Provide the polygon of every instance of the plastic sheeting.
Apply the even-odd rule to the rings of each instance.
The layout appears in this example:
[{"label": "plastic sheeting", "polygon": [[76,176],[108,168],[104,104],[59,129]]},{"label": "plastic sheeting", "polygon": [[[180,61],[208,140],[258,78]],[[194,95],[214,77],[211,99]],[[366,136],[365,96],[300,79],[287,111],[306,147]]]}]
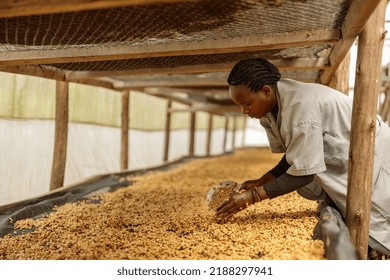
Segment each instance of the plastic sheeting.
[{"label": "plastic sheeting", "polygon": [[16,221],[30,218],[37,219],[46,215],[54,211],[52,207],[62,205],[68,203],[79,201],[87,199],[91,199],[90,203],[99,203],[99,199],[96,199],[96,195],[114,191],[120,188],[131,185],[132,181],[128,179],[129,175],[143,175],[154,170],[165,171],[177,165],[185,163],[193,158],[188,157],[184,157],[173,162],[147,169],[130,171],[126,171],[110,174],[96,176],[82,183],[74,185],[70,187],[64,187],[45,195],[3,206],[0,206],[0,238],[8,234],[17,235],[24,233],[13,228]]},{"label": "plastic sheeting", "polygon": [[349,231],[337,209],[333,208],[327,201],[322,201],[319,203],[320,213],[320,218],[315,230],[314,234],[314,238],[321,239],[323,240],[325,249],[325,255],[327,259],[334,260],[357,260],[358,258],[357,252],[355,248],[350,239]]},{"label": "plastic sheeting", "polygon": [[56,206],[85,199],[99,192],[106,192],[113,191],[123,186],[127,186],[131,182],[120,180],[120,176],[111,175],[113,176],[105,176],[102,178],[98,178],[62,191],[57,191],[41,197],[21,202],[0,211],[0,236],[4,236],[8,234],[20,234],[17,230],[15,232],[13,225],[16,221],[28,218],[38,218],[48,214],[53,211],[53,207]]}]

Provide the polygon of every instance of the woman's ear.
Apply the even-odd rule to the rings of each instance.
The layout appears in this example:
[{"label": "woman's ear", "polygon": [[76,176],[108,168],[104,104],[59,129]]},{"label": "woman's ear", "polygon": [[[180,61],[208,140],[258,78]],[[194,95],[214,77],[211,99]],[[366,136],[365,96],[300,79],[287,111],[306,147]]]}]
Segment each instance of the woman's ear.
[{"label": "woman's ear", "polygon": [[271,92],[271,87],[269,85],[265,85],[262,87],[262,91],[264,95],[269,96]]}]

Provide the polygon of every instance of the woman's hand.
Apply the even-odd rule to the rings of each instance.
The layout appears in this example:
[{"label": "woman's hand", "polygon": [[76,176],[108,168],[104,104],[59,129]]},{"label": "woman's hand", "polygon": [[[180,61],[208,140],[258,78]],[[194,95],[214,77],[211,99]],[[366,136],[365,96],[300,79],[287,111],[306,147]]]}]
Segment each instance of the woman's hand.
[{"label": "woman's hand", "polygon": [[260,179],[248,180],[244,182],[241,184],[241,188],[239,189],[244,190],[249,190],[256,187],[260,186],[262,185],[261,181],[262,183],[261,177]]},{"label": "woman's hand", "polygon": [[228,200],[224,202],[217,208],[217,213],[215,214],[219,217],[224,218],[228,218],[232,216],[234,214],[242,210],[255,203],[255,198],[252,190],[248,190],[241,192],[232,194]]},{"label": "woman's hand", "polygon": [[249,190],[263,185],[275,179],[275,178],[272,174],[268,173],[265,173],[263,176],[257,179],[252,180],[248,180],[242,183],[240,189],[243,190]]}]

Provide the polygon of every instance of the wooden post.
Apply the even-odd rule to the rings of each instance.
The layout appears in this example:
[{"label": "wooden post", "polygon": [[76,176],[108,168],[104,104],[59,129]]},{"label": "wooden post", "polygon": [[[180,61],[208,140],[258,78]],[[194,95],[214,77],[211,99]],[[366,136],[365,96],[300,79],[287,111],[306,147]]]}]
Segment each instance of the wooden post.
[{"label": "wooden post", "polygon": [[380,87],[380,77],[382,50],[384,39],[384,17],[387,0],[381,0],[376,9],[370,17],[359,37],[354,98],[353,106],[351,136],[349,157],[348,185],[346,222],[350,232],[352,243],[356,246],[360,259],[366,259],[367,255],[371,201],[371,195],[373,171],[373,164],[375,137],[376,118],[378,94]]},{"label": "wooden post", "polygon": [[235,145],[236,131],[236,117],[233,117],[233,122],[232,137],[232,151],[236,150],[235,149]]},{"label": "wooden post", "polygon": [[190,140],[189,147],[189,156],[194,156],[195,143],[195,139],[196,121],[196,112],[191,111],[190,128],[190,137],[189,142]]},{"label": "wooden post", "polygon": [[390,88],[386,88],[385,91],[385,97],[380,109],[380,114],[383,120],[386,122],[388,118],[388,116],[390,109]]},{"label": "wooden post", "polygon": [[226,116],[225,119],[225,126],[224,133],[223,146],[223,150],[225,154],[227,150],[227,137],[229,126],[229,116]]},{"label": "wooden post", "polygon": [[165,138],[164,157],[164,162],[166,162],[168,161],[169,153],[170,135],[171,121],[171,114],[172,102],[173,101],[169,100],[167,106],[166,122],[165,129]]},{"label": "wooden post", "polygon": [[123,91],[122,94],[122,107],[121,134],[121,145],[120,164],[121,170],[127,170],[129,166],[128,167],[129,138],[128,134],[129,128],[129,91]]},{"label": "wooden post", "polygon": [[350,58],[350,52],[349,50],[343,61],[340,65],[338,69],[337,69],[333,78],[330,84],[331,87],[347,95],[349,95],[349,78]]},{"label": "wooden post", "polygon": [[210,156],[211,152],[211,144],[212,138],[213,120],[213,116],[210,112],[209,115],[209,119],[208,126],[207,137],[206,154],[208,156]]},{"label": "wooden post", "polygon": [[65,169],[66,163],[67,146],[68,126],[68,82],[58,81],[56,83],[56,92],[55,131],[54,146],[52,168],[51,173],[50,190],[53,190],[63,186],[64,182]]},{"label": "wooden post", "polygon": [[387,75],[385,79],[387,80],[383,81],[382,80],[383,86],[384,99],[383,101],[380,105],[379,113],[383,120],[383,121],[387,122],[388,116],[390,109],[390,64],[388,66],[387,72],[386,70]]},{"label": "wooden post", "polygon": [[247,117],[244,117],[243,122],[244,122],[243,125],[243,130],[242,134],[243,132],[242,139],[242,147],[245,147],[245,143],[246,137],[245,139],[246,135],[246,129]]}]

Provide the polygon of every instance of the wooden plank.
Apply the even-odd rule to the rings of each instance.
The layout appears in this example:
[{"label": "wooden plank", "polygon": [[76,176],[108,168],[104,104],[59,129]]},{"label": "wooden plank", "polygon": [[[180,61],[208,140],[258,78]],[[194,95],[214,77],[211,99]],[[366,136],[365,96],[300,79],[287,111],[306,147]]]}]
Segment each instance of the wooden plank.
[{"label": "wooden plank", "polygon": [[118,90],[130,90],[134,88],[149,87],[201,87],[205,85],[212,86],[216,86],[218,87],[223,86],[227,86],[226,79],[205,78],[201,79],[194,77],[195,78],[187,77],[183,77],[182,79],[174,78],[170,79],[172,80],[166,79],[161,79],[160,81],[158,76],[156,76],[155,80],[142,80],[132,79],[132,82],[117,82],[113,84],[114,88]]},{"label": "wooden plank", "polygon": [[381,0],[373,0],[369,1],[363,0],[354,0],[351,4],[348,11],[341,29],[342,38],[335,44],[330,55],[330,62],[331,68],[324,71],[321,75],[320,80],[322,84],[329,84],[335,72],[341,63],[366,23],[368,19],[375,9]]},{"label": "wooden plank", "polygon": [[[168,100],[178,102],[187,105],[191,106],[193,103],[187,99],[179,97],[174,96],[172,93],[161,92],[160,93],[158,89],[150,89],[146,88],[142,90],[142,92],[158,97],[163,98]],[[187,111],[191,110],[189,109],[190,110],[185,110]],[[170,108],[169,110],[171,110]]]},{"label": "wooden plank", "polygon": [[375,142],[377,103],[380,86],[382,51],[384,39],[384,19],[387,0],[381,0],[376,9],[369,19],[359,37],[358,48],[355,88],[353,104],[352,123],[348,179],[348,183],[346,223],[350,232],[352,243],[356,246],[360,259],[367,259],[367,255],[369,231],[372,187],[373,179],[374,148]]},{"label": "wooden plank", "polygon": [[195,145],[195,141],[196,123],[196,112],[191,112],[190,119],[190,127],[189,150],[189,156],[194,156]]},{"label": "wooden plank", "polygon": [[0,18],[46,14],[54,13],[75,12],[87,10],[100,9],[116,8],[128,6],[168,3],[185,2],[194,2],[194,0],[121,0],[47,0],[0,0]]},{"label": "wooden plank", "polygon": [[[205,73],[224,72],[229,73],[236,62],[230,63],[219,63],[199,65],[187,65],[162,68],[149,68],[132,70],[114,71],[78,71],[70,72],[68,76],[68,80],[93,78],[104,77],[139,76],[146,75],[156,75],[156,79],[158,74],[188,74]],[[270,62],[277,66],[281,70],[297,70],[295,69],[306,70],[317,69],[321,70],[330,68],[328,58],[298,58],[294,59],[284,60],[278,59],[270,60]],[[125,84],[121,87],[127,86]]]},{"label": "wooden plank", "polygon": [[192,108],[196,111],[201,111],[208,112],[212,113],[216,115],[233,115],[237,116],[242,115],[242,113],[240,109],[237,105],[224,105],[206,104],[194,104]]},{"label": "wooden plank", "polygon": [[[187,66],[159,69],[142,69],[138,71],[131,71],[75,72],[63,70],[43,65],[41,66],[32,65],[10,66],[0,66],[0,71],[11,73],[28,75],[62,81],[68,81],[102,87],[110,89],[115,89],[119,91],[131,90],[146,87],[203,87],[206,85],[214,87],[220,87],[227,86],[226,79],[234,63],[227,63],[225,64],[218,64],[195,66]],[[326,69],[328,60],[320,58],[318,59],[294,59],[295,63],[278,60],[271,60],[271,62],[278,66],[280,70],[291,70],[295,69],[299,70],[303,69],[307,70],[314,69]],[[226,72],[221,72],[221,78],[200,78],[195,74],[220,72],[220,70]],[[125,76],[134,76],[127,82],[120,81],[114,78]],[[172,74],[185,74],[194,74],[194,77],[189,76],[181,78]],[[145,74],[149,78],[152,74],[155,79],[144,80]],[[136,78],[140,76],[139,80]]]},{"label": "wooden plank", "polygon": [[222,86],[214,87],[216,86],[205,86],[197,88],[198,87],[164,87],[160,89],[162,90],[166,90],[172,92],[180,92],[194,94],[199,95],[208,94],[212,94],[221,95],[229,97],[228,86],[227,82],[225,80],[225,84]]},{"label": "wooden plank", "polygon": [[57,80],[58,81],[68,81],[67,76],[69,73],[69,71],[61,70],[54,68],[46,66],[27,65],[23,65],[19,66],[18,65],[14,66],[0,66],[0,71],[5,72],[17,74],[20,74],[32,76],[44,78]]},{"label": "wooden plank", "polygon": [[65,49],[47,50],[35,50],[0,53],[0,65],[17,65],[40,64],[63,63],[76,62],[130,59],[171,56],[194,55],[224,53],[278,49],[298,47],[330,43],[336,42],[340,36],[339,28],[330,30],[318,30],[311,32],[296,32],[251,36],[239,37],[227,39],[194,41],[192,42],[165,42],[157,44],[141,45],[114,46],[106,47],[102,45],[99,46],[79,48],[75,47]]},{"label": "wooden plank", "polygon": [[170,110],[172,106],[172,102],[173,101],[169,100],[167,106],[166,122],[165,129],[165,136],[164,155],[164,159],[163,157],[164,162],[167,162],[169,158],[169,151],[170,137],[171,119],[171,114]]},{"label": "wooden plank", "polygon": [[172,92],[168,92],[163,89],[157,88],[144,88],[142,92],[158,97],[177,102],[187,105],[192,107],[185,109],[174,109],[170,108],[169,111],[172,112],[195,112],[200,111],[209,112],[218,115],[224,115],[228,114],[233,115],[238,115],[242,114],[239,106],[235,105],[225,105],[213,104],[209,103],[207,104],[193,101],[189,99],[175,96]]},{"label": "wooden plank", "polygon": [[[117,90],[114,87],[113,82],[106,79],[100,78],[98,79],[89,79],[83,80],[83,79],[71,81],[75,83],[83,84],[87,85],[100,87],[113,90]],[[124,89],[125,90],[121,90],[117,89],[120,91],[127,91]]]},{"label": "wooden plank", "polygon": [[122,94],[122,105],[121,126],[121,147],[120,162],[121,170],[125,170],[129,169],[129,115],[129,91],[123,91]]},{"label": "wooden plank", "polygon": [[206,156],[210,156],[211,154],[212,137],[213,125],[213,114],[209,113],[208,122],[207,131],[206,148]]},{"label": "wooden plank", "polygon": [[[192,108],[184,109],[170,109],[169,112],[174,113],[181,113],[196,112],[200,111],[215,114],[213,115],[226,116],[238,116],[242,115],[241,111],[239,109],[238,110],[236,105],[213,105],[201,103],[202,104],[194,104],[190,107]],[[165,99],[169,100],[169,97]]]},{"label": "wooden plank", "polygon": [[56,84],[56,102],[55,125],[55,131],[54,146],[52,167],[51,176],[50,186],[50,190],[54,190],[63,186],[64,180],[66,162],[67,148],[68,124],[68,110],[69,106],[68,97],[68,83],[59,81]]}]

